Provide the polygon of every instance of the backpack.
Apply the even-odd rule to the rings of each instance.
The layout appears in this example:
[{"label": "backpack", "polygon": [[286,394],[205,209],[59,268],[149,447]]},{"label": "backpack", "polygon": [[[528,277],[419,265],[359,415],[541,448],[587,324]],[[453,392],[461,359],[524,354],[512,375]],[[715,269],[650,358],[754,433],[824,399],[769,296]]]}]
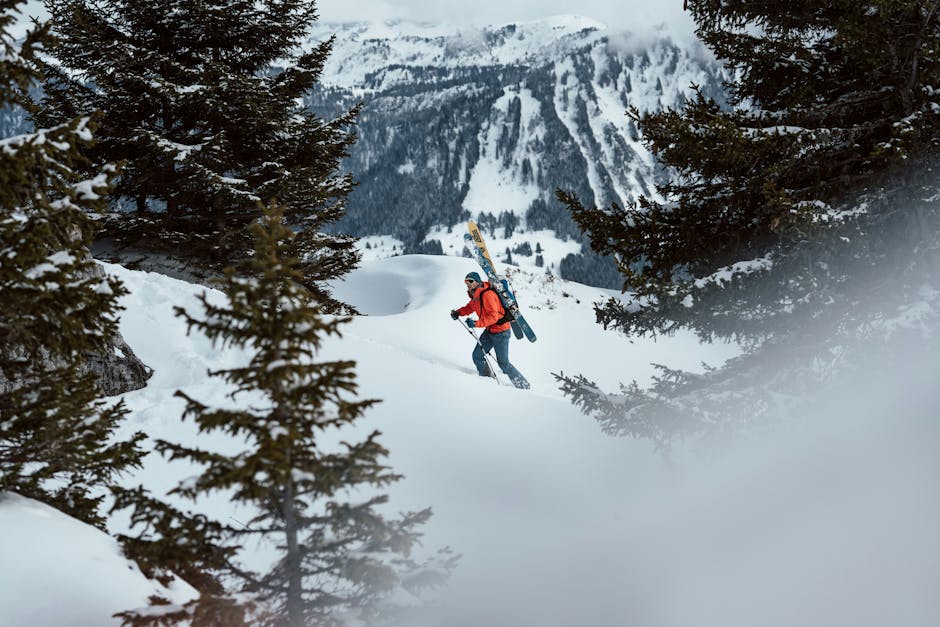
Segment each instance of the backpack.
[{"label": "backpack", "polygon": [[480,294],[480,305],[482,310],[483,304],[483,294],[488,291],[492,291],[496,294],[504,313],[502,317],[493,324],[498,325],[515,320],[514,316],[510,311],[499,292],[490,285],[482,290]]}]

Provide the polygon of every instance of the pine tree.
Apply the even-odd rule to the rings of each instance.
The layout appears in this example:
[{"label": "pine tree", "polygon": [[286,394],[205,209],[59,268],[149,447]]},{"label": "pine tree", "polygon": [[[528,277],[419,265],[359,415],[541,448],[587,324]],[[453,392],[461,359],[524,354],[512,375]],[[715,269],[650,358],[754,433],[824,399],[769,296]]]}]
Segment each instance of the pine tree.
[{"label": "pine tree", "polygon": [[[86,353],[112,351],[109,341],[116,333],[117,300],[125,291],[118,281],[97,276],[87,250],[94,226],[87,214],[102,210],[103,197],[114,174],[113,168],[103,168],[90,180],[75,177],[79,146],[87,145],[96,124],[92,117],[81,117],[27,134],[0,139],[0,303],[0,459],[0,492],[9,490],[40,500],[86,522],[103,527],[104,518],[99,509],[106,490],[118,474],[139,464],[138,434],[127,441],[116,441],[114,435],[126,412],[122,404],[100,402],[95,376],[79,372]],[[18,48],[9,32],[21,0],[0,0],[0,105],[29,106],[28,89],[38,77],[34,54],[49,40],[46,27],[35,27]]]},{"label": "pine tree", "polygon": [[[430,510],[406,514],[399,520],[387,520],[378,510],[387,497],[373,493],[400,478],[379,461],[387,454],[374,431],[362,441],[333,447],[326,442],[326,432],[351,426],[377,401],[351,399],[357,390],[353,361],[314,361],[327,336],[337,336],[348,318],[325,315],[301,284],[300,263],[286,255],[296,234],[284,224],[280,208],[269,208],[251,229],[256,241],[254,252],[239,274],[228,269],[223,286],[230,303],[219,307],[202,298],[206,316],[198,318],[180,309],[189,326],[221,345],[243,347],[253,351],[248,365],[210,373],[232,386],[231,397],[241,399],[237,408],[212,408],[180,392],[187,403],[186,416],[194,419],[202,432],[221,431],[248,445],[244,451],[233,456],[159,440],[156,448],[170,458],[190,460],[204,468],[200,475],[174,489],[173,493],[194,500],[208,493],[222,491],[255,514],[241,526],[229,526],[226,533],[239,544],[258,536],[276,544],[280,559],[268,573],[256,573],[237,563],[237,555],[226,559],[221,575],[237,580],[240,589],[226,595],[205,591],[197,608],[248,599],[250,616],[257,624],[292,625],[329,624],[340,613],[357,612],[364,620],[376,612],[383,597],[401,586],[422,585],[441,574],[426,566],[420,566],[406,557],[419,536],[413,529],[428,519]],[[357,502],[345,502],[350,490],[363,495]]]},{"label": "pine tree", "polygon": [[[936,202],[920,200],[937,194],[930,171],[936,156],[940,116],[935,87],[940,77],[940,3],[932,0],[803,0],[785,3],[757,3],[744,0],[688,0],[687,5],[698,26],[698,34],[736,78],[729,84],[730,110],[700,94],[679,110],[628,113],[643,132],[645,142],[674,176],[658,189],[665,203],[643,198],[633,207],[586,208],[572,194],[558,192],[597,252],[617,257],[624,287],[635,295],[629,304],[612,299],[596,309],[599,322],[629,334],[656,334],[691,328],[704,340],[734,340],[746,347],[744,356],[699,377],[664,367],[652,390],[623,388],[627,403],[618,409],[599,401],[586,379],[562,378],[569,395],[618,430],[639,433],[645,429],[638,413],[657,411],[664,424],[675,424],[677,414],[696,415],[699,428],[730,412],[711,402],[721,392],[752,415],[772,406],[781,393],[799,395],[799,377],[816,377],[846,357],[846,349],[872,321],[896,315],[897,304],[917,300],[926,275],[935,274],[938,239]],[[882,293],[882,309],[869,314],[859,309],[874,283]]]},{"label": "pine tree", "polygon": [[296,239],[294,253],[304,262],[305,284],[325,301],[329,294],[322,282],[351,269],[358,260],[353,239],[323,234],[323,227],[341,218],[352,181],[337,170],[354,138],[348,130],[357,115],[356,109],[325,122],[304,107],[302,100],[318,80],[333,43],[329,40],[304,53],[297,50],[318,14],[311,0],[242,0],[198,2],[187,0],[47,0],[57,40],[45,85],[41,122],[58,121],[95,109],[104,112],[96,145],[88,152],[93,168],[109,162],[123,162],[123,171],[113,190],[109,223],[103,236],[137,253],[164,253],[188,263],[195,274],[220,272],[251,249],[247,228],[259,215],[258,204],[277,197],[291,225],[312,236]]}]

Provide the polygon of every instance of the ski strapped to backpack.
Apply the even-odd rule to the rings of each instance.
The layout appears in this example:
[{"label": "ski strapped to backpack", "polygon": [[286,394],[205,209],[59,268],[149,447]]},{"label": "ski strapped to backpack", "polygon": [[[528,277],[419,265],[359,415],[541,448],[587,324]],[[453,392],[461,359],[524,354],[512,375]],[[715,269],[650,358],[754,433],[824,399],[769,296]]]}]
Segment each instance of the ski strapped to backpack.
[{"label": "ski strapped to backpack", "polygon": [[468,224],[468,232],[464,236],[467,248],[483,270],[489,280],[490,288],[497,292],[505,312],[515,317],[511,321],[512,331],[516,338],[524,337],[533,343],[537,339],[535,333],[522,314],[517,301],[507,280],[496,273],[493,263],[487,251],[485,243],[477,225],[471,220]]}]

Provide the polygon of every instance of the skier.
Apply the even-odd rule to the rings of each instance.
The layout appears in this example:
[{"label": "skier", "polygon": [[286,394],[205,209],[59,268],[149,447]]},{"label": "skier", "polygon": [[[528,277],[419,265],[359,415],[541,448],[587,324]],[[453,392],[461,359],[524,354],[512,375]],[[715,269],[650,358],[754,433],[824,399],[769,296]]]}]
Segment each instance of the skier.
[{"label": "skier", "polygon": [[472,358],[480,376],[491,376],[484,355],[494,348],[499,367],[510,379],[515,387],[528,390],[530,384],[509,361],[510,321],[501,321],[505,315],[505,310],[499,297],[489,282],[483,283],[478,272],[470,272],[464,277],[470,302],[466,305],[449,313],[455,321],[461,316],[475,313],[478,317],[478,321],[468,317],[465,322],[470,329],[483,328],[479,341],[472,354]]}]

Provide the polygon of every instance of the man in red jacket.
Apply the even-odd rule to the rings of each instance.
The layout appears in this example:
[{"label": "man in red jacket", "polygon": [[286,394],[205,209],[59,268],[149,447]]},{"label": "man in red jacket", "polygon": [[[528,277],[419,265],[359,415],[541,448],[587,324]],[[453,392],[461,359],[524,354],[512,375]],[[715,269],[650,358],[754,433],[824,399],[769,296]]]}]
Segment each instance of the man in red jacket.
[{"label": "man in red jacket", "polygon": [[498,365],[517,388],[528,389],[530,384],[509,361],[508,355],[510,339],[512,335],[510,331],[511,325],[509,321],[503,321],[505,310],[498,295],[488,282],[484,283],[477,272],[470,272],[464,277],[470,302],[466,305],[449,313],[454,320],[464,315],[476,314],[479,319],[467,318],[466,323],[471,329],[482,328],[478,343],[471,356],[480,376],[491,376],[484,355],[494,348]]}]

